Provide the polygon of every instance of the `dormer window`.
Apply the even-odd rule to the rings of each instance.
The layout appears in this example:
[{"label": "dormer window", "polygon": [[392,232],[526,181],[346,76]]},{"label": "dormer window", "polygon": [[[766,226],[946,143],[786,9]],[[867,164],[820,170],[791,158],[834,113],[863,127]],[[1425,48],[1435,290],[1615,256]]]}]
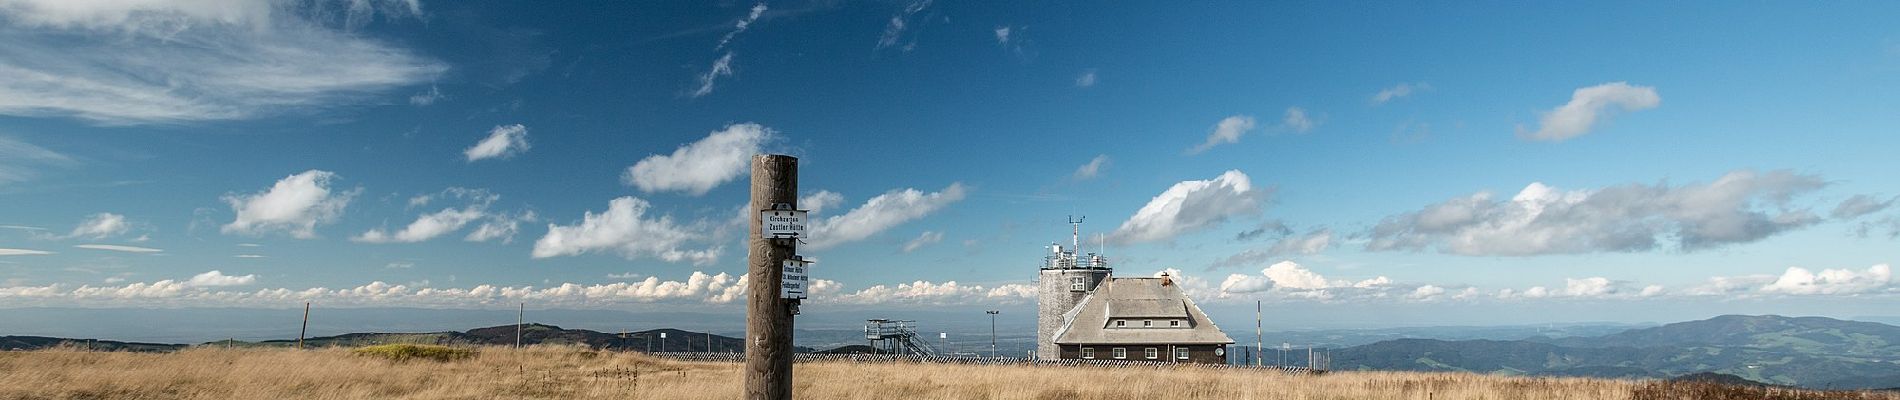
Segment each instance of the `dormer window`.
[{"label": "dormer window", "polygon": [[1071,277],[1070,280],[1070,290],[1074,292],[1080,292],[1085,291],[1086,278],[1082,277]]},{"label": "dormer window", "polygon": [[1179,320],[1169,320],[1171,328],[1172,327],[1180,327],[1181,325],[1181,321]]},{"label": "dormer window", "polygon": [[1148,320],[1144,320],[1143,323],[1143,327],[1152,327],[1152,322],[1154,321]]},{"label": "dormer window", "polygon": [[1124,320],[1116,320],[1115,322],[1115,326],[1119,328],[1120,327],[1125,327],[1126,325],[1126,321]]}]

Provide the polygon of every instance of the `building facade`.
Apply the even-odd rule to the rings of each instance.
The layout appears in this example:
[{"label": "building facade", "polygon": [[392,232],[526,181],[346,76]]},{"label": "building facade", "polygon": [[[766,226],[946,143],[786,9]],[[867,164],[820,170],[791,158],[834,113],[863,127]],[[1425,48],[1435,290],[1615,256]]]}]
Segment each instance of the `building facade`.
[{"label": "building facade", "polygon": [[1038,279],[1038,321],[1036,353],[1036,359],[1051,360],[1060,358],[1060,351],[1053,341],[1054,334],[1064,323],[1063,314],[1073,309],[1104,280],[1108,278],[1112,271],[1102,257],[1095,254],[1077,255],[1073,249],[1064,249],[1060,244],[1051,244],[1052,253],[1045,257]]},{"label": "building facade", "polygon": [[1057,346],[1055,357],[1061,359],[1113,360],[1224,364],[1227,347],[1233,343],[1166,274],[1152,278],[1128,278],[1110,277],[1101,281],[1075,306],[1062,315],[1063,324],[1048,338]]}]

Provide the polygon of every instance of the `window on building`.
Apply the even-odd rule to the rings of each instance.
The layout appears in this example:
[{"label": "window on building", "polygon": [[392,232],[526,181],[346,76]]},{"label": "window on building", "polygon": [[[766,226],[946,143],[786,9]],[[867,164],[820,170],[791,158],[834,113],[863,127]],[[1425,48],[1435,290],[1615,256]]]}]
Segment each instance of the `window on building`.
[{"label": "window on building", "polygon": [[1124,320],[1116,320],[1115,322],[1115,326],[1118,327],[1125,327],[1126,325],[1126,321]]},{"label": "window on building", "polygon": [[1118,347],[1112,349],[1112,355],[1114,359],[1126,359],[1126,349]]},{"label": "window on building", "polygon": [[1086,278],[1082,277],[1071,277],[1070,280],[1070,291],[1085,291]]},{"label": "window on building", "polygon": [[1154,321],[1148,320],[1144,320],[1143,322],[1143,326],[1146,327],[1152,327],[1152,322]]},{"label": "window on building", "polygon": [[1150,347],[1144,350],[1144,354],[1145,358],[1150,359],[1157,359],[1159,354],[1157,348]]},{"label": "window on building", "polygon": [[1173,327],[1177,327],[1181,326],[1181,321],[1179,320],[1172,320],[1168,322],[1170,322],[1170,326]]},{"label": "window on building", "polygon": [[1189,359],[1189,347],[1175,347],[1175,357],[1181,360],[1185,360]]},{"label": "window on building", "polygon": [[1095,358],[1094,349],[1085,347],[1081,349],[1081,358],[1086,359],[1091,359]]}]

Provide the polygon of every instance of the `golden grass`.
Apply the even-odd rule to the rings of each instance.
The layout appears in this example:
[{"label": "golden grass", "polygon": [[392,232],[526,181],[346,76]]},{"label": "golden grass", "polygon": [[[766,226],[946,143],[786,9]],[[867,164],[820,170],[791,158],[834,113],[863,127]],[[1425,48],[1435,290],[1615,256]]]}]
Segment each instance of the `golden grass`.
[{"label": "golden grass", "polygon": [[[432,399],[550,398],[738,399],[743,384],[738,364],[694,363],[655,359],[632,353],[600,352],[571,347],[539,346],[521,350],[498,347],[482,348],[463,359],[444,362],[398,362],[354,355],[350,349],[328,348],[315,350],[198,348],[174,353],[109,353],[67,348],[26,352],[0,352],[0,399],[352,399],[375,398]],[[1569,378],[1527,378],[1466,374],[1351,372],[1312,376],[1245,370],[1045,367],[914,364],[813,363],[796,365],[795,395],[804,399],[1137,399],[1180,398],[1252,399],[1496,399],[1500,400],[1627,399],[1647,382]],[[1649,391],[1644,399],[1672,398]]]},{"label": "golden grass", "polygon": [[475,355],[475,350],[467,348],[459,348],[435,345],[403,344],[387,344],[381,345],[368,346],[352,350],[352,353],[360,356],[375,357],[398,362],[418,359],[445,362],[469,358]]}]

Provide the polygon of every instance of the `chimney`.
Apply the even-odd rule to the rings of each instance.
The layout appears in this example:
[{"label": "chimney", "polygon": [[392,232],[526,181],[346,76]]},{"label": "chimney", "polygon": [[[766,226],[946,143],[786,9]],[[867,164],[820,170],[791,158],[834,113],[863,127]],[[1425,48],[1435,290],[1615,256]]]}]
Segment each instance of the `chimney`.
[{"label": "chimney", "polygon": [[1168,273],[1163,272],[1160,277],[1162,286],[1168,286],[1172,284],[1172,280]]}]

